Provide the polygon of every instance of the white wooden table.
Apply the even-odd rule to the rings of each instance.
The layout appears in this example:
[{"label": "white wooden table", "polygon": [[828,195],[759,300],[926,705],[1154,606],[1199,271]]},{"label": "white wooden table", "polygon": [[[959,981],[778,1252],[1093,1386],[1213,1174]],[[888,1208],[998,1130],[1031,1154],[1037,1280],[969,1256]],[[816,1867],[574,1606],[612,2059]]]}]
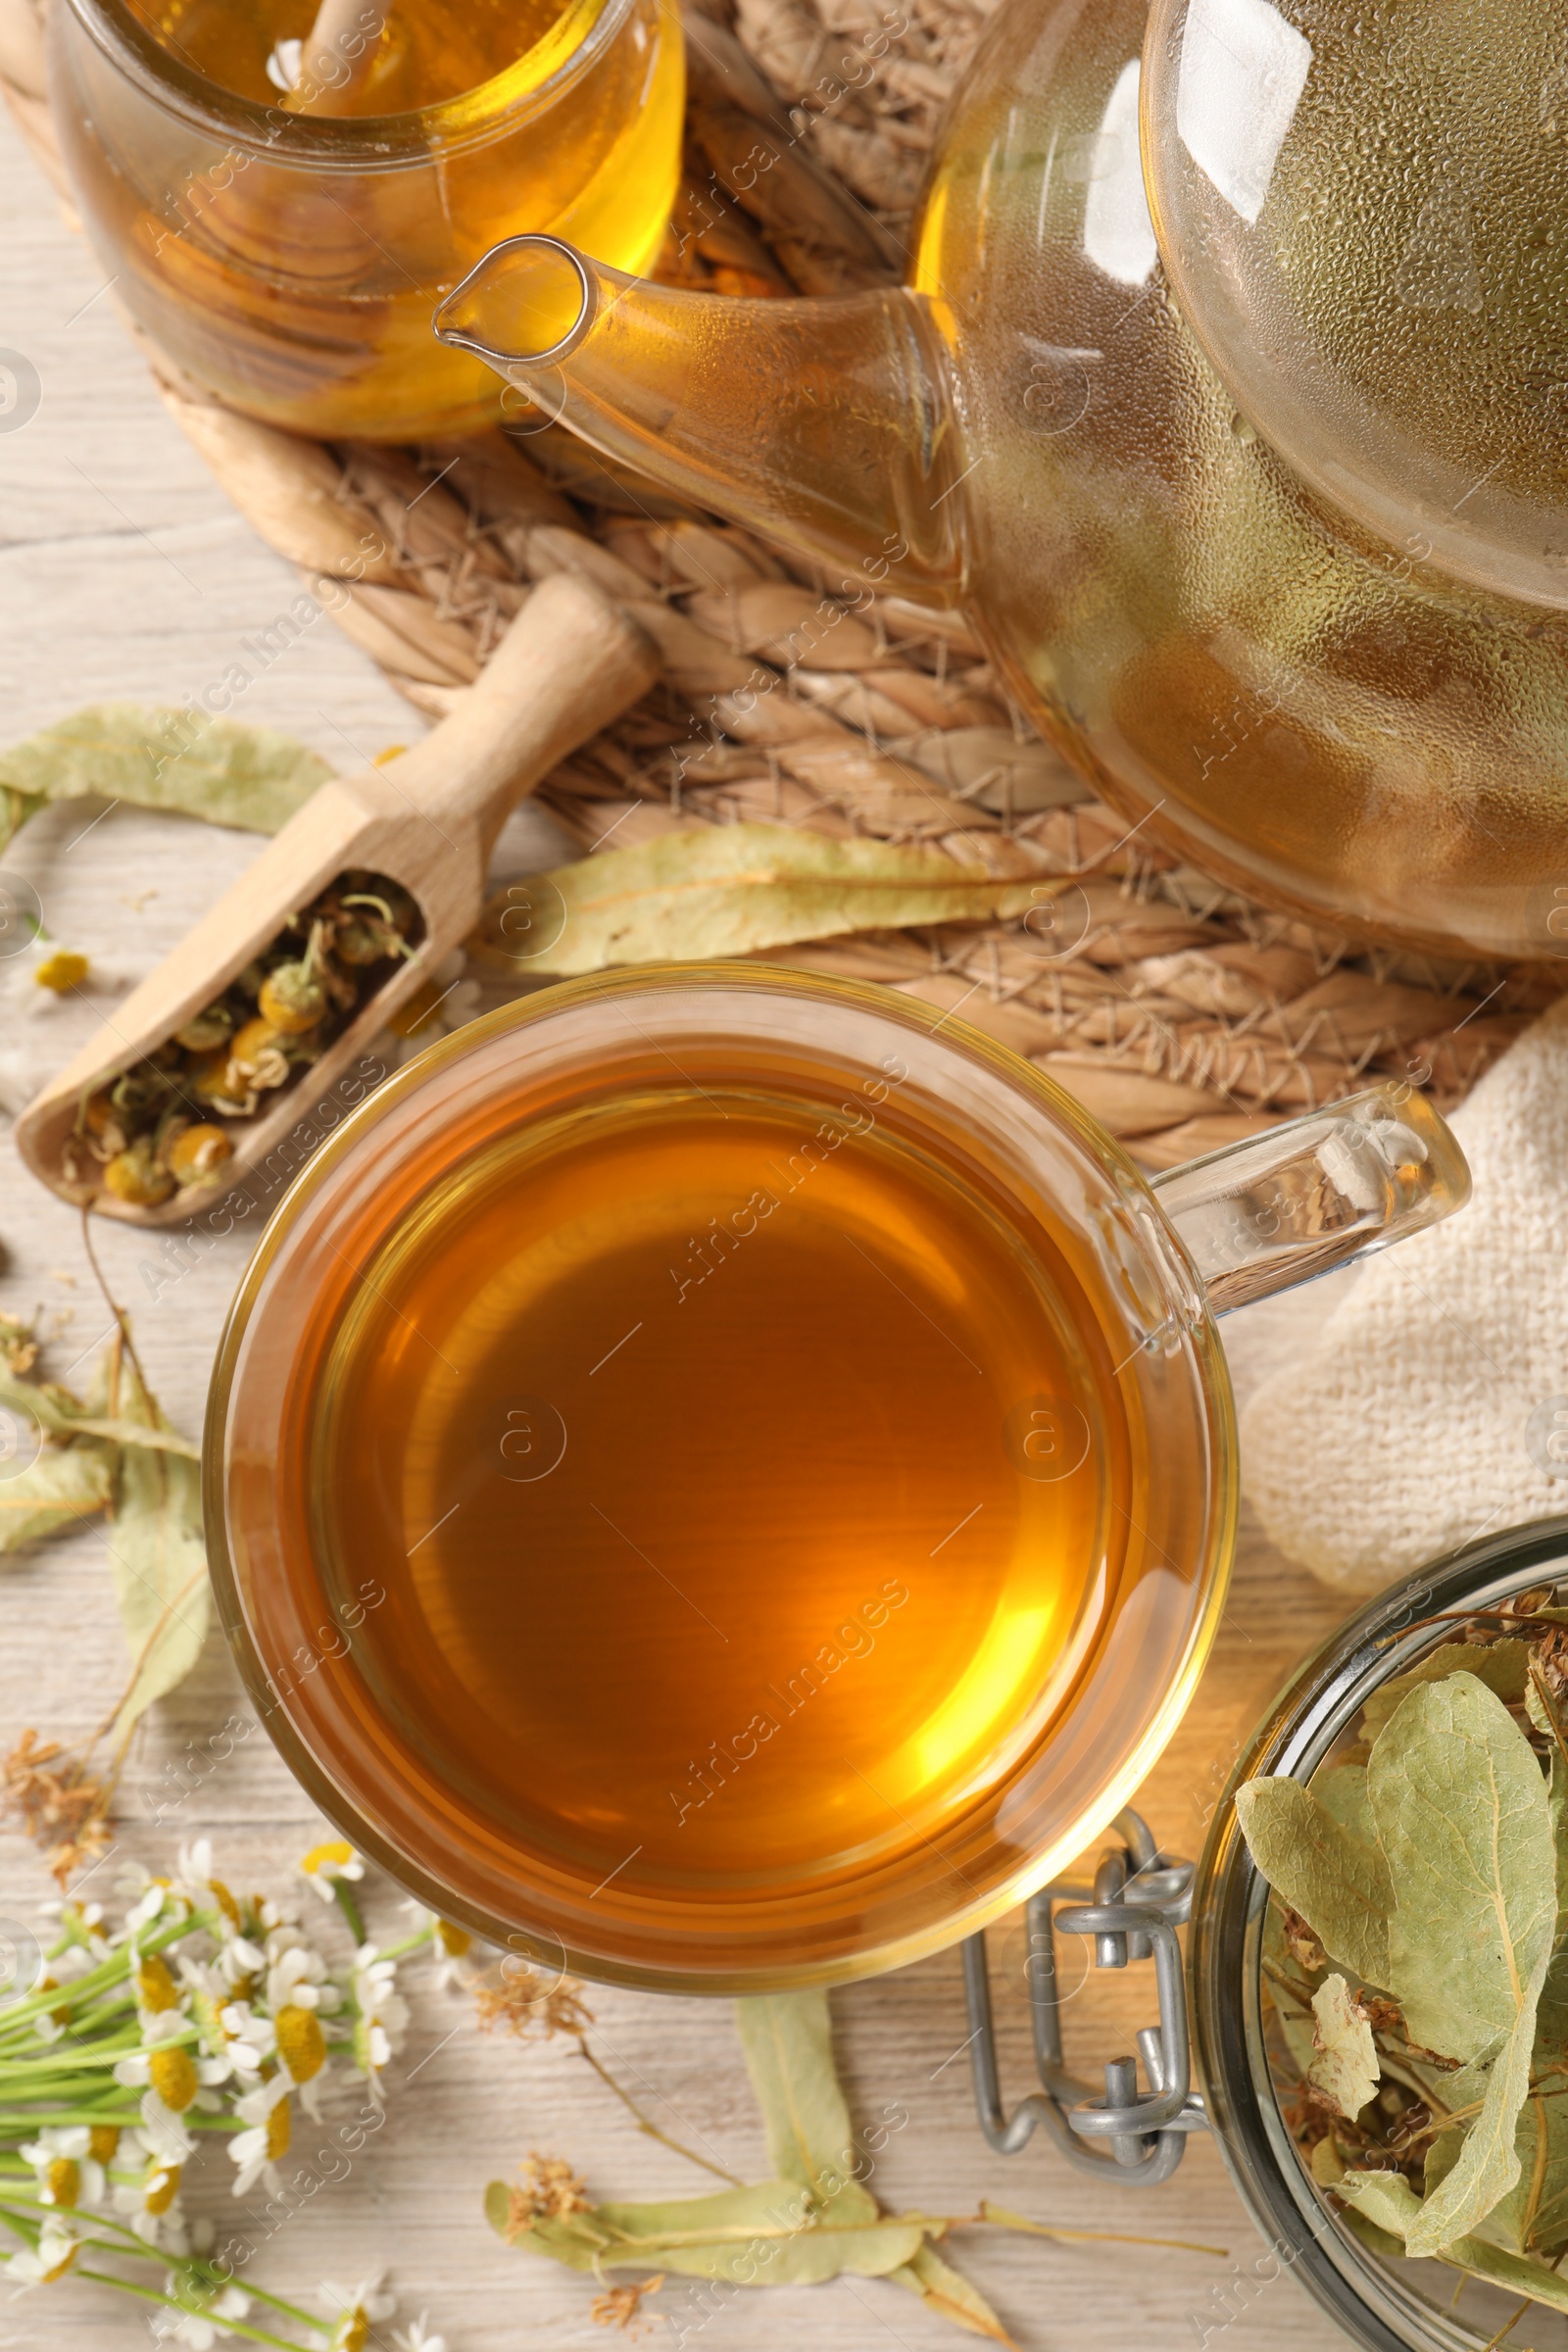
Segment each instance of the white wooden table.
[{"label": "white wooden table", "polygon": [[[237,517],[155,398],[86,247],[67,229],[8,123],[0,116],[0,343],[30,360],[42,384],[38,413],[0,441],[0,741],[104,697],[177,703],[218,675],[297,593],[293,576]],[[587,2319],[587,2282],[497,2241],[479,2212],[482,2186],[531,2149],[570,2156],[600,2195],[698,2194],[706,2178],[643,2137],[565,2043],[521,2047],[478,2034],[460,1997],[415,1984],[411,2040],[390,2078],[390,2119],[344,2180],[320,2189],[256,2257],[257,2280],[292,2298],[388,2267],[409,2314],[427,2307],[457,2352],[606,2343]],[[1215,2292],[1257,2248],[1214,2149],[1199,2140],[1171,2185],[1116,2202],[1036,2147],[1009,2162],[988,2154],[970,2110],[958,1958],[955,1951],[834,1997],[844,2073],[860,2115],[897,2102],[909,2122],[889,2140],[873,2183],[887,2205],[961,2212],[988,2194],[1042,2219],[1201,2240],[1229,2254],[1058,2245],[975,2232],[956,2252],[1024,2345],[1104,2352],[1195,2345],[1225,2317]],[[117,988],[137,979],[258,849],[256,837],[76,804],[34,820],[2,862],[32,879],[56,936],[90,953],[95,972]],[[245,1700],[216,1635],[193,1678],[146,1723],[123,1787],[119,1847],[92,1885],[108,1893],[123,1857],[162,1867],[182,1838],[210,1832],[231,1883],[283,1891],[318,1821],[264,1738],[249,1740],[154,1825],[182,1756]],[[1140,1801],[1167,1844],[1194,1853],[1238,1743],[1291,1667],[1344,1611],[1250,1531],[1219,1646],[1189,1719]],[[125,1671],[101,1537],[90,1531],[0,1569],[0,1748],[27,1726],[68,1740],[85,1735],[114,1697]],[[765,2177],[765,2159],[726,2004],[594,1993],[601,2051],[666,2126],[749,2180]],[[108,1321],[87,1276],[74,1216],[21,1171],[0,1119],[0,1306],[40,1315],[53,1376],[79,1378]],[[420,723],[325,617],[260,675],[234,714],[290,728],[339,766],[409,738]],[[155,1384],[177,1427],[198,1432],[211,1357],[246,1247],[238,1236],[154,1298],[144,1237],[100,1223],[99,1249]],[[699,2328],[705,2352],[860,2352],[959,2342],[908,2294],[876,2281],[745,2295]],[[117,2352],[144,2338],[136,2307],[71,2281],[4,2306],[0,2342],[20,2352]],[[1323,2352],[1344,2340],[1286,2273],[1208,2341],[1230,2352]],[[1093,1978],[1067,2013],[1076,2056],[1090,2072],[1150,2016],[1150,1971]],[[16,1085],[56,1065],[97,1019],[91,1008],[53,1005],[25,1020],[0,996],[0,1064]],[[1240,1386],[1326,1311],[1335,1284],[1233,1319],[1227,1333]],[[992,1939],[1000,2021],[1013,2096],[1028,2084],[1022,1935],[1017,1922]],[[0,1913],[25,1917],[52,1889],[35,1852],[10,1830],[0,1836]],[[677,2280],[648,2308],[668,2316],[649,2341],[697,2341],[700,2314]],[[217,2155],[190,2205],[233,2226],[227,2168]],[[371,1926],[399,1932],[399,1896],[384,1883],[369,1891]],[[302,1886],[298,1898],[330,1936],[336,1923]]]}]

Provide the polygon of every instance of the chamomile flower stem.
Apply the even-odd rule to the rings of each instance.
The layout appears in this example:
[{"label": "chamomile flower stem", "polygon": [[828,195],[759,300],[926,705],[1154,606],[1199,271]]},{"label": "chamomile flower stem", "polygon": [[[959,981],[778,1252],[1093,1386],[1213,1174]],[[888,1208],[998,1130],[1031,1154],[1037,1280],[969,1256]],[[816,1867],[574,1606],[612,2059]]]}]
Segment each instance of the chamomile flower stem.
[{"label": "chamomile flower stem", "polygon": [[428,1928],[409,1937],[379,1949],[379,1957],[384,1960],[399,1961],[416,1951],[425,1948],[434,1941],[435,1930]]},{"label": "chamomile flower stem", "polygon": [[[112,2038],[86,2050],[74,2040],[70,2049],[39,2047],[37,2057],[0,2059],[0,2080],[8,2081],[49,2073],[94,2070],[117,2063],[118,2059],[142,2045],[139,2032],[119,2030]],[[158,2046],[174,2046],[197,2038],[198,2030],[193,2024],[180,2033],[170,2036]]]},{"label": "chamomile flower stem", "polygon": [[[134,2056],[143,2045],[134,2038],[114,2044],[103,2051],[76,2055],[73,2061],[52,2064],[7,2066],[0,2074],[0,2085],[8,2094],[24,2096],[33,2091],[44,2093],[75,2077],[81,2081],[84,2095],[95,2081],[124,2058]],[[156,2046],[172,2049],[191,2046],[197,2037],[193,2034],[173,2036]]]},{"label": "chamomile flower stem", "polygon": [[364,1920],[351,1886],[344,1877],[338,1876],[331,1881],[332,1894],[354,1937],[357,1950],[368,1940]]},{"label": "chamomile flower stem", "polygon": [[[83,2246],[94,2246],[102,2251],[167,2267],[169,2257],[150,2248],[138,2237],[108,2217],[95,2214],[85,2218],[69,2208],[75,2219],[90,2218],[94,2231],[111,2230],[116,2234],[113,2238],[92,2234],[83,2235],[79,2241]],[[30,2213],[40,2222],[50,2218],[62,2218],[61,2209],[38,2198],[4,2196],[0,2202],[8,2213],[19,2210]]]},{"label": "chamomile flower stem", "polygon": [[[95,1969],[66,1986],[54,1986],[41,1989],[7,2007],[0,2045],[16,2037],[23,2026],[30,2026],[35,2019],[69,2003],[75,2010],[84,1999],[92,1999],[118,1985],[126,1984],[130,1972],[130,1949],[122,1944]],[[137,1936],[137,1950],[143,1959],[191,1935],[204,1931],[212,1933],[219,1923],[217,1912],[194,1910],[179,1919],[173,1919]]]},{"label": "chamomile flower stem", "polygon": [[22,2134],[31,2135],[44,2129],[70,2129],[80,2124],[112,2126],[123,2129],[135,2128],[140,2122],[140,2108],[106,2109],[98,2106],[83,2106],[50,2111],[24,2111],[12,2115],[0,2114],[0,2137],[12,2137]]},{"label": "chamomile flower stem", "polygon": [[263,2303],[304,2326],[319,2330],[328,2331],[331,2323],[323,2323],[319,2318],[248,2281],[244,2290],[256,2302]]},{"label": "chamomile flower stem", "polygon": [[[139,2299],[178,2312],[186,2308],[160,2292],[118,2278],[112,2275],[80,2268],[75,2276],[115,2287]],[[223,2332],[277,2348],[277,2352],[302,2352],[299,2345],[270,2332],[253,2328],[237,2318],[227,2317],[220,2324]]]}]

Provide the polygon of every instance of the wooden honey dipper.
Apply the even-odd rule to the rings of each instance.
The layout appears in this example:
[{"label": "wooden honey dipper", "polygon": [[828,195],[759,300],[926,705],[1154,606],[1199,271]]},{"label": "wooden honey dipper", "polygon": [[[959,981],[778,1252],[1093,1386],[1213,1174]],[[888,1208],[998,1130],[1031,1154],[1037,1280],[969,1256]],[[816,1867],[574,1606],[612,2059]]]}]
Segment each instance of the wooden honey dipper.
[{"label": "wooden honey dipper", "polygon": [[647,635],[596,587],[564,572],[537,586],[454,711],[421,742],[386,764],[322,784],[172,954],[131,992],[87,1047],[27,1104],[14,1131],[24,1160],[48,1187],[75,1203],[86,1191],[67,1175],[65,1152],[78,1127],[83,1101],[165,1045],[228,987],[328,885],[350,870],[368,870],[401,886],[416,904],[423,926],[416,950],[367,1000],[299,1082],[283,1087],[270,1107],[223,1123],[234,1152],[210,1181],[186,1185],[159,1205],[136,1205],[100,1191],[89,1200],[94,1210],[144,1226],[176,1223],[244,1181],[299,1120],[305,1102],[326,1091],[479,920],[488,855],[509,812],[563,758],[637,699],[661,672],[660,657]]}]

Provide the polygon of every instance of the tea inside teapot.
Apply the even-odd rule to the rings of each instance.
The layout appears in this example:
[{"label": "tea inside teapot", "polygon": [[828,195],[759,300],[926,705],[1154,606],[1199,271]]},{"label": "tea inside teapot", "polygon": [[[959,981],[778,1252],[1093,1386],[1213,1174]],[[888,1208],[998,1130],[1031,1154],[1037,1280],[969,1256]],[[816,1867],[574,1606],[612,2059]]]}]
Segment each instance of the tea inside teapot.
[{"label": "tea inside teapot", "polygon": [[[907,287],[815,303],[739,302],[673,292],[587,265],[579,291],[547,240],[499,248],[438,313],[437,331],[531,386],[552,415],[688,496],[910,595],[970,604],[991,652],[1042,725],[1113,802],[1204,868],[1315,921],[1454,954],[1556,956],[1568,934],[1568,24],[1544,0],[1454,10],[1309,0],[1010,0],[985,35],[921,200]],[[558,318],[549,352],[518,323],[528,307]],[[555,272],[550,301],[521,287]]]}]

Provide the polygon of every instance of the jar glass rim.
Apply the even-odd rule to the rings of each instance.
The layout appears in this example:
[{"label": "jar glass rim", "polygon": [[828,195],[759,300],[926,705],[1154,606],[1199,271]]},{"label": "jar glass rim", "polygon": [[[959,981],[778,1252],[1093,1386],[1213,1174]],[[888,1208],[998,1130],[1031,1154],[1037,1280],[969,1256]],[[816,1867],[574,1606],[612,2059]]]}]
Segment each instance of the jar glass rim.
[{"label": "jar glass rim", "polygon": [[1452,1616],[1478,1614],[1539,1582],[1568,1578],[1568,1514],[1503,1532],[1440,1557],[1367,1602],[1307,1660],[1274,1703],[1238,1759],[1213,1822],[1195,1883],[1188,1969],[1195,2056],[1219,2149],[1243,2202],[1277,2262],[1298,2269],[1303,2284],[1352,2338],[1372,2352],[1479,2352],[1485,2338],[1432,2304],[1350,2233],[1303,2165],[1280,2110],[1264,2046],[1261,1984],[1262,1931],[1269,1891],[1241,1836],[1233,1795],[1243,1781],[1268,1773],[1308,1782],[1377,1688],[1453,1635]]},{"label": "jar glass rim", "polygon": [[110,63],[163,109],[201,132],[224,137],[235,149],[288,166],[325,172],[384,172],[427,163],[433,150],[446,154],[486,141],[554,107],[616,36],[637,0],[567,0],[553,24],[517,58],[482,84],[427,107],[383,116],[320,117],[242,97],[178,59],[123,0],[66,0],[79,24]]}]

